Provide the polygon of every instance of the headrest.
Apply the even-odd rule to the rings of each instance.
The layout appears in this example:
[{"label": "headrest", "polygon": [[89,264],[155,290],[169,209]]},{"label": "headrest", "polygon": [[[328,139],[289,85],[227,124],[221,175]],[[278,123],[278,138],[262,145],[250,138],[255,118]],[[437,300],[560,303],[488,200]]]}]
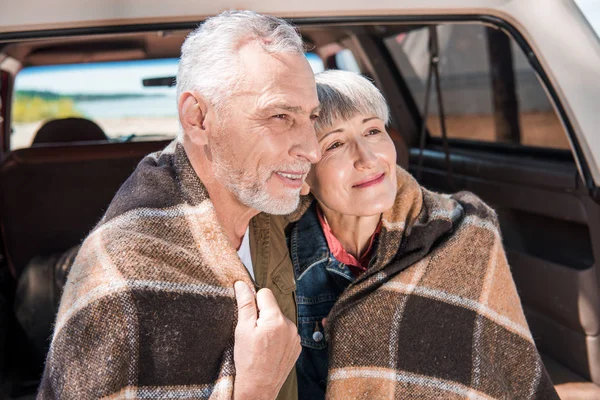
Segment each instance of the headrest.
[{"label": "headrest", "polygon": [[95,123],[90,120],[82,118],[66,118],[64,119],[57,119],[46,122],[38,131],[33,141],[32,145],[46,143],[76,142],[85,141],[106,141],[108,138],[100,127]]}]

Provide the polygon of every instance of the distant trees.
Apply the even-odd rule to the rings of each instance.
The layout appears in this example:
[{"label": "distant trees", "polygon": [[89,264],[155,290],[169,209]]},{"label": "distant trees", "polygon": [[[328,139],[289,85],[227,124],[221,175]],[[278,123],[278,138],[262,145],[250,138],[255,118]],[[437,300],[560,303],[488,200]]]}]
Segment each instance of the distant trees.
[{"label": "distant trees", "polygon": [[50,93],[38,92],[16,92],[13,104],[12,117],[14,123],[24,123],[35,122],[50,119],[54,119],[72,117],[79,117],[83,114],[76,109],[74,99],[67,96],[62,96]]}]

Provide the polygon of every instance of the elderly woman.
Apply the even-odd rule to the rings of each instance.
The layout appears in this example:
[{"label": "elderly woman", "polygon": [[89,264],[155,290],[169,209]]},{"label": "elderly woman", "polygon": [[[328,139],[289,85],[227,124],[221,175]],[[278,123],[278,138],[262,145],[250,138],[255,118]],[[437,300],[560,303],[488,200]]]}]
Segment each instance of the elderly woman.
[{"label": "elderly woman", "polygon": [[322,110],[316,130],[323,157],[306,178],[312,195],[307,196],[292,219],[296,222],[290,232],[289,243],[297,281],[298,324],[303,350],[297,364],[300,399],[337,398],[391,399],[424,398],[456,398],[549,399],[558,398],[533,343],[505,257],[495,213],[472,193],[464,192],[453,195],[440,195],[422,188],[407,172],[396,166],[396,152],[386,129],[388,109],[383,96],[367,79],[349,72],[327,71],[316,76]]}]

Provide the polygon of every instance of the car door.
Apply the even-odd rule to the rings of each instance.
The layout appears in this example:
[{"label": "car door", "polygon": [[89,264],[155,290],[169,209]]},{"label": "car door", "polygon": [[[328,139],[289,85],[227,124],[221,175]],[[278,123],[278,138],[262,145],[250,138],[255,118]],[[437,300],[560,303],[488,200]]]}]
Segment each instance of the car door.
[{"label": "car door", "polygon": [[[548,98],[553,88],[542,85],[539,73],[530,65],[535,55],[501,30],[475,23],[438,25],[435,30],[439,51],[437,63],[440,81],[439,93],[433,83],[429,88],[429,99],[423,145],[417,139],[410,142],[410,171],[428,188],[441,192],[472,191],[496,209],[501,225],[504,245],[531,329],[539,350],[547,356],[547,365],[555,381],[589,380],[600,384],[600,301],[597,260],[600,256],[600,207],[580,173],[586,167],[578,168],[571,149],[577,147],[565,128],[569,124],[559,113],[561,105]],[[384,48],[396,67],[419,118],[423,117],[431,59],[431,28],[423,27],[383,38]]]}]

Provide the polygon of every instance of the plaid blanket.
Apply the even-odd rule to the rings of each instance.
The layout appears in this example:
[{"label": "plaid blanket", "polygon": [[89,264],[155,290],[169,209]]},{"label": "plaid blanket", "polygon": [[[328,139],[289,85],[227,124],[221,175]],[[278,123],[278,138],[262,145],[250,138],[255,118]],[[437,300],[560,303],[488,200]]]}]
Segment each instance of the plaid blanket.
[{"label": "plaid blanket", "polygon": [[327,318],[326,333],[329,345],[329,366],[327,397],[333,399],[558,399],[532,339],[506,259],[495,213],[472,193],[464,192],[449,196],[436,194],[421,188],[407,172],[398,168],[398,193],[394,207],[383,215],[379,243],[374,264],[343,292]]},{"label": "plaid blanket", "polygon": [[146,157],[119,191],[99,224],[85,240],[72,268],[62,297],[38,399],[70,399],[125,398],[129,399],[200,398],[222,399],[231,397],[233,389],[233,342],[237,311],[233,288],[234,281],[242,280],[253,286],[248,274],[218,221],[208,194],[192,168],[181,144],[174,142],[163,151]]}]

